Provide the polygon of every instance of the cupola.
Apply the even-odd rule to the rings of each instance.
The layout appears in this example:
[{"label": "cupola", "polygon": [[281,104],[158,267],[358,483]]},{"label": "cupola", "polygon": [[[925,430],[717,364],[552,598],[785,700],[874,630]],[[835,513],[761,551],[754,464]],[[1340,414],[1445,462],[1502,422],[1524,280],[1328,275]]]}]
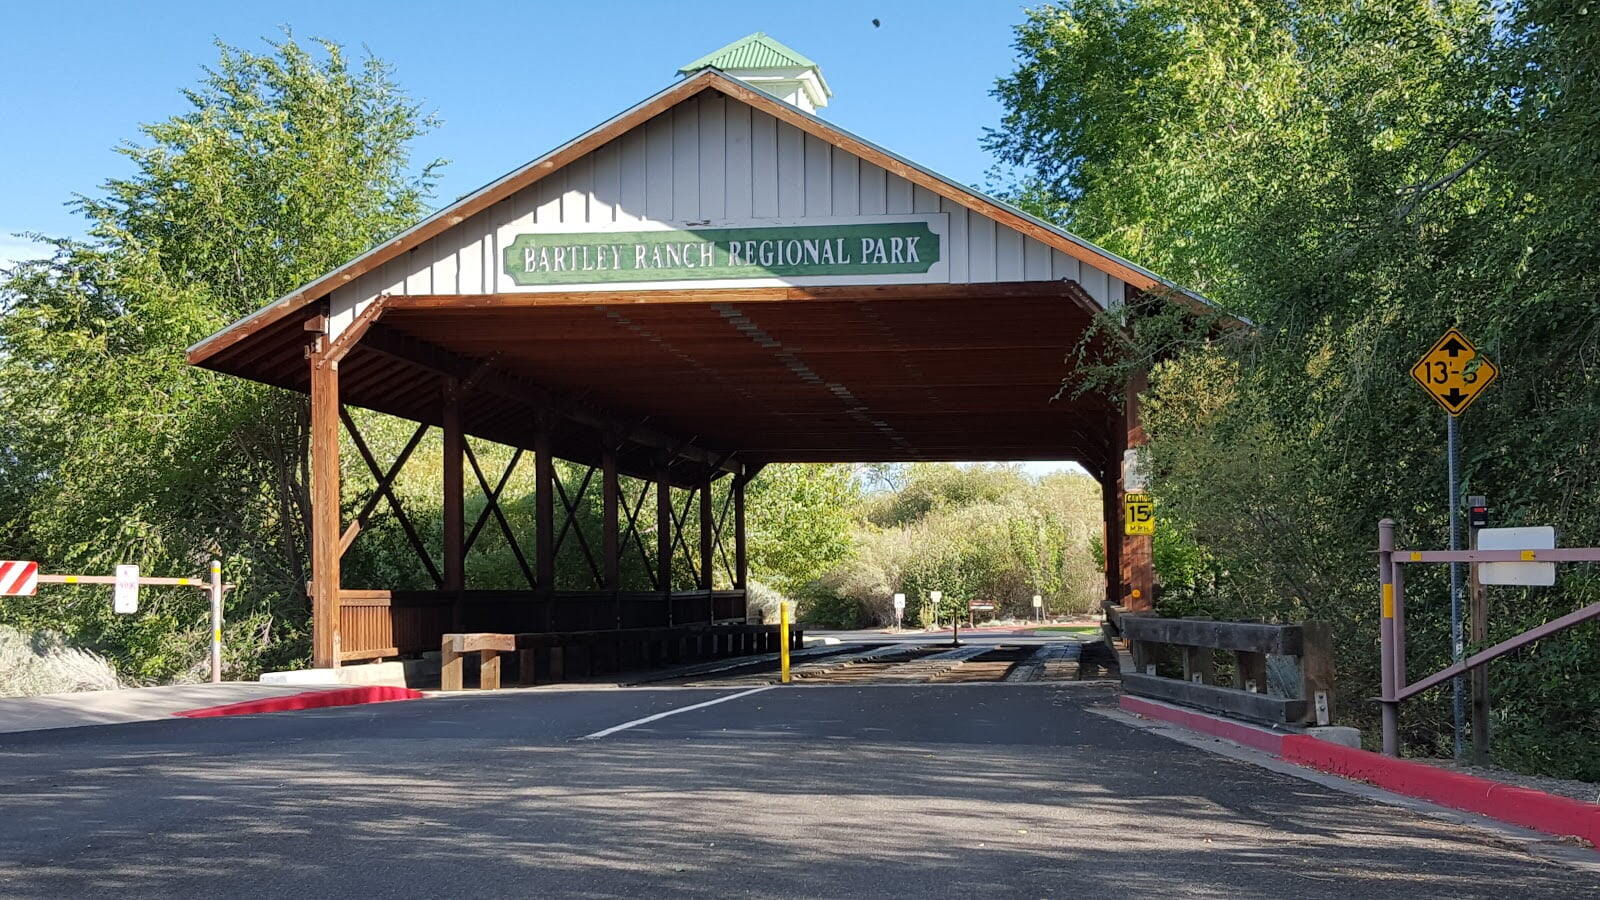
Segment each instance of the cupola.
[{"label": "cupola", "polygon": [[679,74],[688,75],[705,68],[712,67],[762,90],[807,112],[813,112],[827,105],[831,92],[817,64],[801,54],[763,32],[756,32],[733,42],[680,68]]}]

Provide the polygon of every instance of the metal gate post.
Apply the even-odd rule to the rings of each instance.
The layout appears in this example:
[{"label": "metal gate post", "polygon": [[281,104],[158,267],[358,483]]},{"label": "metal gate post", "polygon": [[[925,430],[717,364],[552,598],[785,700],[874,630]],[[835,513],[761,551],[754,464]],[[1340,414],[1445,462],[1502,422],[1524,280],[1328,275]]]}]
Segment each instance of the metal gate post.
[{"label": "metal gate post", "polygon": [[211,610],[211,634],[210,677],[212,683],[220,683],[222,679],[222,639],[224,586],[222,582],[220,561],[213,558],[210,563],[209,597]]},{"label": "metal gate post", "polygon": [[1381,596],[1380,642],[1382,726],[1382,750],[1388,756],[1398,756],[1398,702],[1396,698],[1397,682],[1395,647],[1395,621],[1393,571],[1394,525],[1393,519],[1385,518],[1379,521],[1378,536],[1378,572]]}]

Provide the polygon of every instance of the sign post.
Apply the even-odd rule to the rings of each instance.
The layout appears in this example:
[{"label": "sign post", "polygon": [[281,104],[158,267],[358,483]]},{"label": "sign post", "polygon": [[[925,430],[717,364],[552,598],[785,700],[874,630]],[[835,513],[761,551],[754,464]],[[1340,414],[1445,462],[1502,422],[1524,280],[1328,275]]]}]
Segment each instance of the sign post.
[{"label": "sign post", "polygon": [[1042,595],[1036,593],[1031,600],[1035,611],[1036,620],[1042,624],[1043,618],[1042,608],[1043,604]]},{"label": "sign post", "polygon": [[[1447,468],[1450,551],[1460,551],[1459,496],[1458,482],[1459,444],[1457,419],[1498,376],[1499,369],[1476,349],[1474,344],[1456,328],[1450,328],[1409,370],[1413,378],[1447,413]],[[1465,657],[1462,608],[1462,568],[1458,561],[1450,564],[1451,598],[1451,639],[1453,660],[1459,664]],[[1464,675],[1457,675],[1452,681],[1453,693],[1452,704],[1455,759],[1465,759],[1466,684]]]},{"label": "sign post", "polygon": [[[1473,761],[1479,765],[1487,765],[1489,750],[1489,729],[1488,720],[1490,708],[1486,667],[1477,667],[1471,671],[1471,733]],[[1487,591],[1479,576],[1479,563],[1471,563],[1468,568],[1468,589],[1470,600],[1469,637],[1474,646],[1481,649],[1487,641]],[[1468,498],[1468,549],[1479,550],[1479,534],[1489,523],[1486,497],[1475,495]]]},{"label": "sign post", "polygon": [[[932,604],[934,612],[935,625],[937,625],[939,606],[943,597],[942,591],[935,590],[929,592],[929,598]],[[958,617],[952,613],[951,620],[954,646],[959,646],[958,624]]]},{"label": "sign post", "polygon": [[893,595],[893,606],[895,617],[895,628],[898,632],[902,626],[903,614],[906,601],[905,593],[897,593]]}]

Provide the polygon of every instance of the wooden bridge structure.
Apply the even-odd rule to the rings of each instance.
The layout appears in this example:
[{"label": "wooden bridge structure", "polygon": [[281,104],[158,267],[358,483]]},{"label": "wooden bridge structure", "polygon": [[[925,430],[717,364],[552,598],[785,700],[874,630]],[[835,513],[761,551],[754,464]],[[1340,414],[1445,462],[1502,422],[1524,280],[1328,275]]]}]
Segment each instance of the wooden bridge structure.
[{"label": "wooden bridge structure", "polygon": [[[745,488],[769,463],[854,461],[1077,460],[1104,486],[1108,597],[1136,610],[1151,602],[1150,538],[1123,534],[1121,488],[1124,451],[1142,441],[1135,382],[1119,395],[1057,398],[1071,352],[1098,316],[1158,292],[1183,293],[1146,270],[992,198],[950,181],[713,68],[705,68],[189,349],[191,364],[310,395],[312,623],[318,667],[437,649],[442,632],[552,633],[684,627],[745,620],[747,576]],[[341,558],[380,506],[396,516],[433,580],[425,591],[343,583]],[[442,430],[442,559],[436,560],[391,485],[429,428]],[[535,523],[531,535],[513,530],[499,503],[510,474],[486,471],[466,441],[468,435],[533,454]],[[477,590],[466,570],[467,549],[489,527],[504,532],[527,583],[523,590]],[[354,405],[418,423],[397,460],[377,460],[346,408]],[[377,482],[372,496],[351,510],[340,507],[340,427]],[[556,554],[569,541],[580,542],[592,588],[556,590]],[[572,519],[587,490],[601,493],[602,537],[593,547]],[[642,583],[623,583],[623,556],[648,561]],[[555,458],[577,462],[587,474],[564,484]],[[468,523],[464,499],[475,490],[485,497],[483,513]]]}]

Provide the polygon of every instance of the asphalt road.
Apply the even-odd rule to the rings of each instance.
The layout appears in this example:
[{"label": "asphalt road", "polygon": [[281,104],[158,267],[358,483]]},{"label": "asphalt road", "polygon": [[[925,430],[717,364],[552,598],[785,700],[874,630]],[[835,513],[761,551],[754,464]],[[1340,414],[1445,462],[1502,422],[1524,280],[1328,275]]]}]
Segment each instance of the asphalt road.
[{"label": "asphalt road", "polygon": [[231,719],[180,720],[0,736],[0,894],[7,896],[562,896],[643,898],[675,895],[848,897],[971,896],[1426,897],[1595,896],[1594,876],[1541,860],[1495,837],[1221,757],[1088,712],[1108,691],[1087,685],[830,686],[768,689],[585,740],[579,739],[657,713],[741,693],[743,689],[537,690]]}]

